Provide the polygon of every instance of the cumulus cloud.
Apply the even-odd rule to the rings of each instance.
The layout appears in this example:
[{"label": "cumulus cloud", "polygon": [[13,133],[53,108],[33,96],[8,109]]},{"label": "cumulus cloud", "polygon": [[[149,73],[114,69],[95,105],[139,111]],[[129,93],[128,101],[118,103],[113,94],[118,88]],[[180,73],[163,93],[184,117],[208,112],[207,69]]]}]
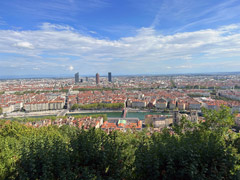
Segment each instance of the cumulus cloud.
[{"label": "cumulus cloud", "polygon": [[14,44],[15,47],[22,48],[30,49],[34,49],[34,47],[31,43],[27,42],[18,42]]},{"label": "cumulus cloud", "polygon": [[[220,59],[232,57],[240,57],[240,25],[237,24],[221,27],[217,29],[208,29],[191,32],[178,33],[171,35],[163,35],[153,28],[142,28],[136,31],[136,35],[134,36],[121,38],[117,40],[101,39],[81,34],[69,26],[56,25],[48,23],[44,23],[41,29],[37,30],[27,31],[0,30],[0,52],[5,53],[18,54],[36,58],[31,58],[32,63],[43,61],[45,57],[53,57],[51,64],[58,64],[62,58],[69,57],[65,64],[71,72],[74,67],[85,65],[89,67],[94,66],[95,68],[110,69],[108,68],[122,69],[127,71],[130,66],[134,67],[136,72],[142,72],[146,69],[159,69],[159,67],[167,69],[173,70],[175,67],[168,63],[174,63],[178,62],[178,68],[192,68],[191,64],[202,59],[211,61],[211,59]],[[101,61],[101,66],[96,64]],[[71,66],[67,65],[71,62]],[[82,70],[88,71],[86,68]],[[91,71],[97,71],[93,69]]]}]

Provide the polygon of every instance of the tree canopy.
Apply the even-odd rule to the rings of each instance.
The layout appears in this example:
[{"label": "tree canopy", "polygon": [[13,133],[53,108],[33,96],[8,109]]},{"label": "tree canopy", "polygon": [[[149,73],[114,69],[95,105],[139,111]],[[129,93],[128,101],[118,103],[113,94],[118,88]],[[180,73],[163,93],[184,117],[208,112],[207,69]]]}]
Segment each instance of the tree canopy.
[{"label": "tree canopy", "polygon": [[146,130],[139,132],[122,132],[114,131],[109,134],[99,129],[91,129],[87,130],[65,125],[60,127],[52,126],[37,128],[30,127],[16,121],[4,120],[0,120],[0,179],[109,179],[127,179],[131,180],[160,179],[179,179],[186,180],[195,179],[199,180],[204,179],[240,179],[240,135],[230,130],[234,122],[234,117],[229,108],[222,108],[218,111],[210,110],[204,110],[205,121],[197,124],[189,121],[183,118],[180,124],[175,126],[171,129],[165,129],[160,133],[155,133],[151,134]]},{"label": "tree canopy", "polygon": [[118,110],[123,108],[124,107],[124,103],[95,103],[91,104],[85,104],[81,105],[75,104],[71,107],[71,110],[81,109],[86,110],[94,110],[105,109]]}]

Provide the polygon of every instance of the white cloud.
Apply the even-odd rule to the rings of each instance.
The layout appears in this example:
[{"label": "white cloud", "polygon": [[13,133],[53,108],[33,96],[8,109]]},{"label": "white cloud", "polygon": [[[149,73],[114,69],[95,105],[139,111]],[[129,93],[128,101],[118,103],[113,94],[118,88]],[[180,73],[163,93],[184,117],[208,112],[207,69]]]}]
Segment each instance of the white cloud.
[{"label": "white cloud", "polygon": [[188,68],[192,68],[192,66],[190,65],[180,65],[182,66],[178,66],[177,68],[181,68],[185,69]]},{"label": "white cloud", "polygon": [[34,49],[34,47],[31,43],[27,42],[17,42],[19,43],[15,43],[14,46],[20,48],[33,49]]},{"label": "white cloud", "polygon": [[62,25],[47,23],[48,22],[44,23],[40,26],[41,29],[46,30],[71,30],[71,31],[75,29],[67,25]]},{"label": "white cloud", "polygon": [[93,31],[88,31],[93,34],[97,34],[97,32]]},{"label": "white cloud", "polygon": [[[91,67],[93,71],[98,68],[103,67],[107,69],[112,68],[127,70],[128,66],[133,66],[136,72],[140,72],[146,69],[157,69],[158,65],[164,68],[160,63],[168,64],[165,62],[174,63],[179,62],[178,65],[173,66],[169,63],[166,68],[171,67],[171,71],[175,68],[192,68],[191,64],[198,60],[203,59],[211,61],[211,59],[221,59],[231,57],[240,57],[240,25],[237,24],[221,27],[217,29],[209,29],[192,32],[179,33],[171,35],[163,35],[151,28],[142,28],[137,31],[135,36],[121,38],[117,40],[100,39],[81,34],[69,26],[55,25],[45,22],[40,30],[24,31],[4,30],[0,30],[0,53],[4,53],[19,54],[29,58],[28,64],[35,64],[40,63],[44,64],[47,56],[48,61],[51,61],[51,67],[61,64],[65,64],[71,72],[74,66],[80,69],[83,65]],[[82,71],[89,72],[85,67]],[[97,66],[97,62],[101,62],[101,64]],[[63,58],[67,60],[62,61]],[[186,66],[186,61],[188,65]]]}]

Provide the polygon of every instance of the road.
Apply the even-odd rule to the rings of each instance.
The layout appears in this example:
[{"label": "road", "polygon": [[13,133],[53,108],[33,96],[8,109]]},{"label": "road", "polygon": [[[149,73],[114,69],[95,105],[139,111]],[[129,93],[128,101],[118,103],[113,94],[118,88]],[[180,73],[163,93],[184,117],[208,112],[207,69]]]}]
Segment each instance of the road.
[{"label": "road", "polygon": [[58,112],[57,117],[60,116],[65,116],[67,112],[68,114],[69,110],[68,109],[64,109],[59,113]]}]

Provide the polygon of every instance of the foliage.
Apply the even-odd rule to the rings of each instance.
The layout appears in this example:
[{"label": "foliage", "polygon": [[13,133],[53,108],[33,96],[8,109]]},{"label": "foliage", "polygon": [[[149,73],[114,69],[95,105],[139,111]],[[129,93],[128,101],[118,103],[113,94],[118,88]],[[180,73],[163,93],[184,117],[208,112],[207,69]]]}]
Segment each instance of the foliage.
[{"label": "foliage", "polygon": [[[10,119],[13,121],[22,122],[31,122],[40,121],[46,119],[51,119],[53,121],[57,119],[57,117],[55,116],[44,116],[40,117],[22,117],[14,118]],[[59,116],[58,118],[60,118]]]},{"label": "foliage", "polygon": [[78,115],[70,115],[76,118],[80,118],[90,116],[93,118],[103,117],[103,120],[106,121],[107,119],[107,115],[105,114],[95,114],[87,115],[82,114]]},{"label": "foliage", "polygon": [[137,179],[239,179],[239,155],[237,152],[236,146],[239,135],[229,130],[234,121],[233,117],[230,113],[230,109],[226,108],[223,108],[218,112],[211,110],[203,110],[205,115],[206,121],[199,124],[195,124],[190,122],[185,119],[182,119],[181,124],[174,127],[174,134],[172,135],[169,130],[165,130],[162,134],[156,133],[152,135],[149,141],[142,141],[136,151],[136,169]]},{"label": "foliage", "polygon": [[145,116],[145,125],[148,127],[153,127],[153,119],[151,117],[147,118]]},{"label": "foliage", "polygon": [[18,91],[13,94],[18,95],[22,95],[26,94],[35,93],[35,91],[33,90],[31,91]]},{"label": "foliage", "polygon": [[234,88],[235,89],[240,89],[240,86],[239,85],[235,85]]},{"label": "foliage", "polygon": [[21,95],[33,93],[39,94],[43,93],[47,93],[51,92],[52,93],[65,92],[65,93],[68,92],[68,89],[63,89],[63,88],[59,90],[48,90],[50,91],[42,90],[36,90],[22,91],[18,91],[13,94],[20,95]]},{"label": "foliage", "polygon": [[71,108],[71,110],[81,109],[86,110],[92,110],[107,109],[111,109],[116,110],[121,109],[125,106],[124,105],[123,103],[96,103],[92,104],[86,104],[82,105],[74,104]]},{"label": "foliage", "polygon": [[122,132],[114,131],[108,134],[99,129],[91,129],[87,130],[65,125],[60,127],[52,126],[37,128],[29,127],[16,121],[4,120],[0,121],[0,179],[110,179],[138,179],[142,180],[149,179],[181,179],[185,180],[192,179],[239,179],[240,161],[240,137],[238,133],[234,133],[230,129],[234,122],[234,117],[230,112],[229,108],[223,107],[218,111],[202,109],[206,120],[198,124],[190,122],[183,118],[180,124],[176,125],[171,129],[164,129],[162,133],[155,133],[151,134],[145,130],[141,132]]}]

